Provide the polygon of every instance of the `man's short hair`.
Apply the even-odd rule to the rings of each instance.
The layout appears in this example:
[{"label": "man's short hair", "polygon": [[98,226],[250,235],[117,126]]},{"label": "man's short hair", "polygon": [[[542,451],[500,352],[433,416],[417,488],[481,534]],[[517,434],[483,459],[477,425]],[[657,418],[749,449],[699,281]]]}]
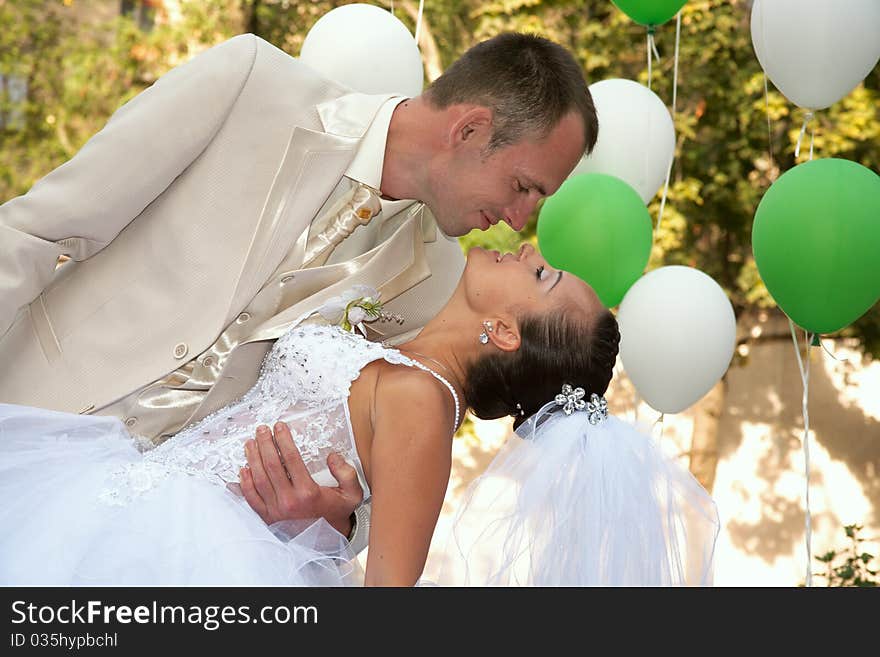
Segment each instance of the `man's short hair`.
[{"label": "man's short hair", "polygon": [[548,135],[564,116],[574,110],[583,120],[585,138],[584,151],[589,154],[597,141],[598,124],[595,107],[580,65],[566,49],[551,41],[535,35],[516,33],[504,33],[473,46],[448,68],[424,93],[431,105],[441,109],[460,103],[470,103],[489,107],[494,113],[494,130],[488,146],[489,151],[517,142],[525,136],[539,139]]}]

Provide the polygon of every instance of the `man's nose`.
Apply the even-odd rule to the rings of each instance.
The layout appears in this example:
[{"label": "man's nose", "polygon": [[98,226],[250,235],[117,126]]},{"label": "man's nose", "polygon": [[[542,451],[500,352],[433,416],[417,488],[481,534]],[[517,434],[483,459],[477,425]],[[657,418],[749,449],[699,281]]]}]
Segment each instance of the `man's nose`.
[{"label": "man's nose", "polygon": [[519,231],[523,229],[536,205],[536,201],[529,199],[523,199],[523,201],[505,211],[505,215],[514,230]]}]

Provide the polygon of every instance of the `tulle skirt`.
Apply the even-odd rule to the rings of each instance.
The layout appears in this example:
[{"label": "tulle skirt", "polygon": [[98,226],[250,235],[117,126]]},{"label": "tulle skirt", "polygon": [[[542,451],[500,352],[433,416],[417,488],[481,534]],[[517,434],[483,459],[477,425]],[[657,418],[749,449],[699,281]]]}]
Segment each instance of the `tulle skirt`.
[{"label": "tulle skirt", "polygon": [[362,573],[346,539],[323,520],[267,526],[242,498],[221,484],[183,473],[172,474],[124,504],[109,504],[102,495],[109,485],[111,472],[143,459],[121,422],[114,418],[68,414],[27,407],[0,404],[0,571],[1,585],[263,585],[332,586],[362,584]]}]

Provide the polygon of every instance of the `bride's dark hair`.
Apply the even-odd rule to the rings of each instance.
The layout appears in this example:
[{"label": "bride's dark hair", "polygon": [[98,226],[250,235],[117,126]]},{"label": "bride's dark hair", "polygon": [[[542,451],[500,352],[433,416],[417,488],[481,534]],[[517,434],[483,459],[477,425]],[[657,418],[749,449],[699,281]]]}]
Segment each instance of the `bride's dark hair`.
[{"label": "bride's dark hair", "polygon": [[[482,419],[494,419],[510,415],[516,416],[514,428],[557,395],[565,382],[585,390],[587,400],[592,393],[604,395],[611,379],[619,346],[620,336],[617,321],[610,311],[604,310],[588,325],[578,313],[549,313],[541,315],[526,315],[520,319],[521,345],[515,352],[491,352],[476,360],[467,368],[464,386],[466,402],[476,416]],[[525,415],[519,413],[518,402]]]}]

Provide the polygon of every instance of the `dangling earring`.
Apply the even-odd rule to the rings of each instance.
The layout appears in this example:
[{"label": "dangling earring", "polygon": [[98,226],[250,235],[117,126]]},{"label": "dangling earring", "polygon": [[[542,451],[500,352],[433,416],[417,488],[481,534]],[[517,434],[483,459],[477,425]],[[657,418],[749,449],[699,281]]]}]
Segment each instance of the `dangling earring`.
[{"label": "dangling earring", "polygon": [[480,343],[484,345],[489,342],[489,337],[488,332],[492,332],[493,330],[490,322],[484,320],[483,324],[486,329],[479,335],[479,339]]}]

